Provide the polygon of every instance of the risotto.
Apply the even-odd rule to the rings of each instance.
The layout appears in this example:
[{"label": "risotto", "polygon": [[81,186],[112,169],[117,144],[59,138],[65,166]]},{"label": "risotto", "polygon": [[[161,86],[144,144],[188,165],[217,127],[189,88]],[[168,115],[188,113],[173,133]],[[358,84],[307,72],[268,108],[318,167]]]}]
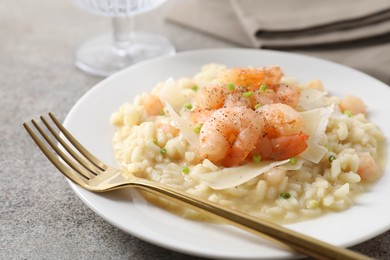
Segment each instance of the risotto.
[{"label": "risotto", "polygon": [[[139,95],[131,102],[123,104],[111,117],[111,123],[116,126],[113,144],[116,158],[122,169],[130,174],[162,183],[231,208],[248,213],[253,216],[281,223],[298,221],[318,216],[327,212],[344,210],[351,206],[356,195],[365,191],[368,184],[378,180],[384,170],[385,139],[380,129],[367,118],[366,106],[360,98],[353,96],[340,98],[329,94],[318,79],[303,85],[285,76],[279,67],[257,68],[228,68],[219,64],[209,64],[202,67],[199,73],[190,78],[170,79],[156,85],[152,92]],[[170,208],[186,217],[205,218],[199,213],[179,207],[155,197],[153,201]]]}]

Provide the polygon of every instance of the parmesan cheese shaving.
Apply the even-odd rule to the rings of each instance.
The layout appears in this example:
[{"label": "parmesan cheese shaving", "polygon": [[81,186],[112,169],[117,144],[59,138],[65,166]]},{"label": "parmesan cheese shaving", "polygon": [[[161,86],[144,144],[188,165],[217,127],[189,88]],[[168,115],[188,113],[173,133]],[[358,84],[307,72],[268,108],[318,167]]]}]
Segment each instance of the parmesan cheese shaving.
[{"label": "parmesan cheese shaving", "polygon": [[180,130],[180,132],[185,140],[190,144],[191,148],[197,149],[199,145],[199,138],[197,134],[194,131],[189,122],[182,117],[177,113],[176,112],[170,104],[171,103],[165,102],[165,106],[168,111],[174,122]]},{"label": "parmesan cheese shaving", "polygon": [[300,155],[303,158],[314,163],[318,163],[321,159],[326,153],[328,151],[327,148],[319,144],[322,138],[324,137],[326,128],[330,117],[334,110],[334,105],[328,107],[315,109],[308,111],[302,112],[301,115],[305,123],[306,132],[310,135],[307,142],[308,146]]},{"label": "parmesan cheese shaving", "polygon": [[297,163],[293,164],[288,163],[284,164],[281,165],[276,167],[277,168],[283,170],[299,170],[302,166],[305,161],[304,159],[300,158],[299,157]]},{"label": "parmesan cheese shaving", "polygon": [[209,173],[205,173],[200,175],[201,179],[206,182],[209,187],[216,190],[228,189],[242,184],[266,172],[274,167],[284,164],[289,162],[289,160],[284,160],[282,161],[273,161],[275,162],[268,161],[264,161],[257,163],[250,163],[241,166],[228,168],[224,168],[221,170]]},{"label": "parmesan cheese shaving", "polygon": [[298,103],[298,108],[305,111],[314,109],[322,107],[325,105],[323,99],[328,93],[325,91],[321,91],[316,89],[310,88],[305,88],[301,90],[301,92],[300,97]]}]

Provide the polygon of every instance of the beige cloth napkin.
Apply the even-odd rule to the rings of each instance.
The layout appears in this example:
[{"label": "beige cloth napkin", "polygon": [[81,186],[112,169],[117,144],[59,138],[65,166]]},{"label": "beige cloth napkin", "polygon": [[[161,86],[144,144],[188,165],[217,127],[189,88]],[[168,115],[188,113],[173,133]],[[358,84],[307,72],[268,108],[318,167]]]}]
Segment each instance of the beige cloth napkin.
[{"label": "beige cloth napkin", "polygon": [[246,47],[257,47],[252,44],[251,39],[238,18],[229,0],[171,0],[170,8],[166,13],[167,20],[186,27],[197,30],[210,35],[227,40]]},{"label": "beige cloth napkin", "polygon": [[378,0],[374,1],[360,0],[331,0],[323,1],[301,0],[187,0],[185,1],[177,1],[168,14],[168,20],[226,39],[247,47],[283,49],[322,46],[356,42],[374,38],[388,37],[390,33],[390,0]]},{"label": "beige cloth napkin", "polygon": [[333,44],[348,43],[361,40],[370,39],[374,37],[380,37],[390,33],[390,0],[379,0],[375,1],[359,0],[333,0],[321,1],[299,0],[290,1],[282,0],[231,0],[232,7],[242,24],[244,28],[248,33],[254,46],[274,48],[294,48],[308,46],[321,46]]},{"label": "beige cloth napkin", "polygon": [[343,0],[339,1],[333,0],[322,1],[308,0],[171,0],[172,4],[167,13],[167,20],[229,41],[245,47],[280,49],[291,49],[297,52],[338,62],[365,72],[389,84],[390,83],[390,0]]}]

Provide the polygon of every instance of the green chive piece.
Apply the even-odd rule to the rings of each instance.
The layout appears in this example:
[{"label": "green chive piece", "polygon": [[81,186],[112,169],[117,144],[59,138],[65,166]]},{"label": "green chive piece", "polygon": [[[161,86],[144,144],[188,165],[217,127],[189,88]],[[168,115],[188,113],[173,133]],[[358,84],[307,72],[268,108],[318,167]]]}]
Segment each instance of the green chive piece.
[{"label": "green chive piece", "polygon": [[199,87],[196,85],[195,84],[192,88],[193,91],[198,91]]},{"label": "green chive piece", "polygon": [[193,107],[194,106],[190,103],[186,103],[185,105],[184,103],[184,107],[187,109],[191,110]]},{"label": "green chive piece", "polygon": [[329,162],[333,162],[336,158],[336,156],[332,155],[331,154],[328,158]]},{"label": "green chive piece", "polygon": [[295,165],[297,162],[298,161],[297,158],[293,157],[291,157],[289,161],[289,162],[291,165]]},{"label": "green chive piece", "polygon": [[261,161],[261,156],[257,154],[256,154],[252,156],[252,159],[254,163],[260,163]]},{"label": "green chive piece", "polygon": [[267,85],[263,83],[260,87],[260,89],[259,87],[260,92],[265,92],[267,88]]},{"label": "green chive piece", "polygon": [[228,83],[226,86],[226,88],[230,91],[236,90],[235,89],[235,85],[232,83]]},{"label": "green chive piece", "polygon": [[164,116],[165,114],[164,110],[161,110],[159,113],[160,116]]},{"label": "green chive piece", "polygon": [[167,151],[166,148],[161,148],[160,151],[161,154],[164,155],[168,152]]},{"label": "green chive piece", "polygon": [[199,134],[201,129],[202,125],[201,123],[197,124],[193,127],[194,132],[197,134]]},{"label": "green chive piece", "polygon": [[287,192],[282,192],[281,194],[280,192],[280,197],[284,199],[287,199],[291,197],[291,194]]},{"label": "green chive piece", "polygon": [[153,143],[157,146],[158,146],[158,142],[155,138],[153,141]]},{"label": "green chive piece", "polygon": [[253,92],[249,91],[247,92],[245,92],[241,95],[244,95],[242,96],[248,98],[252,96],[253,94]]},{"label": "green chive piece", "polygon": [[352,111],[350,110],[344,110],[343,113],[349,117],[352,117],[353,115]]},{"label": "green chive piece", "polygon": [[307,208],[312,209],[318,208],[319,206],[319,202],[316,200],[308,200],[306,203]]},{"label": "green chive piece", "polygon": [[255,110],[261,107],[262,105],[259,103],[255,105],[254,108]]},{"label": "green chive piece", "polygon": [[187,166],[186,166],[182,169],[182,173],[185,174],[189,174],[190,172],[190,168]]}]

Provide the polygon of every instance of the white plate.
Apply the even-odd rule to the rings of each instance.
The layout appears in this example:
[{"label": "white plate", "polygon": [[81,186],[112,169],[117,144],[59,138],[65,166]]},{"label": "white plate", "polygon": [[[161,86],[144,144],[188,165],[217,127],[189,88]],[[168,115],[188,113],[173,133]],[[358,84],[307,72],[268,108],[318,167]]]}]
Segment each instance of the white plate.
[{"label": "white plate", "polygon": [[[261,66],[280,65],[287,76],[294,76],[299,82],[306,82],[313,79],[321,79],[328,90],[333,94],[340,96],[352,94],[362,97],[368,106],[371,119],[382,128],[389,141],[390,125],[388,118],[390,94],[390,88],[379,81],[358,71],[330,62],[305,56],[281,52],[243,49],[216,49],[181,53],[175,56],[159,58],[135,65],[104,80],[84,95],[74,106],[65,120],[65,124],[82,143],[102,160],[112,165],[116,165],[111,144],[114,129],[109,122],[110,115],[124,102],[131,102],[136,94],[150,91],[157,83],[171,77],[193,76],[203,65],[211,62],[224,64],[230,67],[236,66]],[[146,203],[135,190],[122,190],[106,194],[96,194],[88,192],[71,183],[74,191],[92,210],[115,226],[139,238],[172,250],[205,257],[220,258],[261,259],[297,257],[292,254],[275,246],[263,239],[226,225],[210,224],[186,220]],[[390,229],[390,172],[387,166],[385,175],[366,193],[358,197],[354,206],[345,211],[326,215],[309,221],[288,225],[287,227],[324,241],[340,246],[349,246],[362,242]]]}]

